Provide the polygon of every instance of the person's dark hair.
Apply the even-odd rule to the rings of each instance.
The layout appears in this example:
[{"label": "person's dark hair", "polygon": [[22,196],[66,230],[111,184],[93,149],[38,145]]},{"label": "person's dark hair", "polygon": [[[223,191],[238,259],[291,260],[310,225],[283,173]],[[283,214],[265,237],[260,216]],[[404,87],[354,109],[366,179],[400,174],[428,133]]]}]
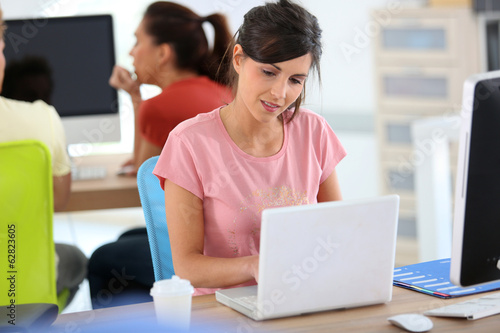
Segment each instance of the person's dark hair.
[{"label": "person's dark hair", "polygon": [[38,100],[42,100],[51,105],[51,97],[54,85],[52,77],[52,70],[47,60],[41,57],[31,56],[27,56],[19,60],[11,60],[7,65],[5,69],[1,95],[7,98],[23,101],[32,102]]},{"label": "person's dark hair", "polygon": [[[218,72],[222,62],[226,50],[231,40],[231,36],[225,15],[219,14],[214,14],[204,17],[199,16],[191,10],[185,7],[175,3],[163,1],[159,1],[150,5],[146,10],[144,17],[146,32],[154,38],[157,44],[169,43],[172,46],[176,54],[178,68],[193,70],[202,75],[206,75],[212,79],[218,81]],[[205,21],[211,23],[215,31],[213,47],[211,51],[202,25]]]},{"label": "person's dark hair", "polygon": [[[321,37],[322,30],[319,26],[317,18],[299,5],[287,0],[280,0],[274,3],[267,3],[261,6],[255,7],[245,14],[243,23],[236,33],[235,44],[240,44],[245,55],[257,62],[270,64],[287,61],[308,54],[312,57],[311,69],[315,70],[321,83],[320,68],[320,60],[322,52]],[[237,75],[231,65],[228,77],[230,86],[237,90]],[[298,110],[305,95],[305,88],[291,107],[295,107],[293,118]]]}]

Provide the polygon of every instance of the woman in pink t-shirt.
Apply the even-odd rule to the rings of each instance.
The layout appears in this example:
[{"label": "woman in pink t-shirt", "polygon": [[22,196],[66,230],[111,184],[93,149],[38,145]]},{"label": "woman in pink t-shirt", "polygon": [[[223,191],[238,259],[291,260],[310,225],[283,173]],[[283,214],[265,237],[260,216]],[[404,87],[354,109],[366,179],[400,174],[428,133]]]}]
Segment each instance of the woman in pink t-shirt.
[{"label": "woman in pink t-shirt", "polygon": [[262,210],[269,207],[308,204],[342,199],[335,168],[346,152],[325,119],[311,111],[299,108],[304,95],[304,85],[311,68],[316,69],[319,75],[319,62],[321,54],[321,31],[316,18],[300,6],[288,0],[282,0],[254,8],[247,13],[232,50],[232,85],[235,89],[235,100],[229,104],[181,123],[171,132],[154,171],[165,190],[166,212],[175,272],[181,277],[189,280],[196,288],[196,295],[212,293],[218,288],[255,284],[258,276],[258,256]]},{"label": "woman in pink t-shirt", "polygon": [[[217,13],[205,16],[200,16],[189,8],[171,1],[156,1],[148,6],[140,23],[135,32],[136,42],[129,54],[133,57],[136,80],[133,80],[130,73],[122,67],[116,66],[110,79],[110,84],[129,93],[134,107],[135,130],[133,158],[124,164],[130,168],[129,176],[135,175],[141,164],[150,157],[159,155],[171,130],[182,121],[193,117],[202,112],[207,112],[232,100],[231,89],[224,85],[216,83],[215,79],[219,77],[217,71],[232,37],[225,16]],[[93,309],[147,301],[151,301],[150,290],[154,281],[153,265],[145,226],[124,232],[116,241],[101,246],[95,250],[89,260],[88,276]],[[142,84],[156,85],[162,89],[161,93],[152,98],[143,100],[139,89]],[[116,277],[114,271],[132,277],[126,284],[115,287]],[[204,26],[212,26],[213,30],[210,44],[205,31]]]}]

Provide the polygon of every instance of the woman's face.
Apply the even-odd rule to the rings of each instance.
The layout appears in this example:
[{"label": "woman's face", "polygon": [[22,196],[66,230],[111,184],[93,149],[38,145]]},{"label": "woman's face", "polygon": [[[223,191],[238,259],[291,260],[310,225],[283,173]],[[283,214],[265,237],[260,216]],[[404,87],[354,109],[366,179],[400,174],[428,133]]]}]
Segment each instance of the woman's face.
[{"label": "woman's face", "polygon": [[303,89],[312,61],[311,55],[309,54],[290,60],[278,63],[269,64],[257,62],[248,57],[243,56],[242,50],[240,45],[235,45],[233,66],[239,75],[238,82],[237,100],[244,105],[254,118],[260,122],[269,122],[275,119],[291,105],[299,96]]},{"label": "woman's face", "polygon": [[144,20],[142,20],[135,32],[136,43],[129,53],[134,59],[133,64],[137,78],[140,83],[155,84],[155,75],[157,75],[158,67],[158,58],[160,47],[154,42],[154,38],[146,33],[144,25],[145,25]]}]

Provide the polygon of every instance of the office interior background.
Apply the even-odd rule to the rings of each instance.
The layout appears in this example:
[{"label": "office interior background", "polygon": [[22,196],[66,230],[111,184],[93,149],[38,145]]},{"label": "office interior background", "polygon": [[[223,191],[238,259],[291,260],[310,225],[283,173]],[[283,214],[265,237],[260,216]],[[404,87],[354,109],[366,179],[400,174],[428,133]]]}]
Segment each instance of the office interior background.
[{"label": "office interior background", "polygon": [[[343,42],[354,45],[354,39],[358,30],[364,28],[367,22],[373,20],[368,13],[372,8],[385,8],[390,2],[383,0],[360,0],[346,3],[315,0],[301,1],[307,8],[317,16],[324,32],[324,51],[321,64],[322,68],[322,82],[320,88],[315,77],[312,78],[305,106],[325,116],[337,133],[345,132],[341,138],[348,151],[348,158],[340,165],[338,170],[342,184],[345,198],[370,196],[378,194],[377,167],[375,162],[376,150],[373,139],[375,102],[374,97],[372,53],[369,43],[356,54],[346,58],[340,46]],[[9,0],[0,0],[5,19],[12,19],[33,17],[85,15],[94,14],[113,14],[117,63],[132,71],[132,59],[128,54],[134,43],[134,32],[148,4],[154,2],[146,0],[135,1],[125,6],[121,6],[118,0],[86,0],[82,1],[28,0],[19,1]],[[227,15],[233,33],[242,22],[243,16],[249,9],[265,2],[258,0],[185,0],[175,1],[191,8],[201,15],[207,15],[214,12],[221,12]],[[107,152],[126,152],[132,149],[133,136],[130,101],[126,94],[120,93],[120,100],[122,123],[122,138],[120,144],[92,147],[92,153]],[[145,96],[151,96],[159,92],[157,87],[144,87]],[[358,152],[358,148],[349,150],[351,144],[366,147]],[[211,36],[211,28],[208,23],[206,31]],[[365,168],[369,164],[370,169]]]},{"label": "office interior background", "polygon": [[[365,0],[343,1],[301,0],[302,4],[317,16],[323,31],[323,55],[321,63],[321,86],[314,75],[308,84],[308,93],[305,106],[323,115],[337,134],[349,154],[340,164],[337,169],[344,199],[378,196],[387,192],[380,159],[382,149],[377,131],[377,117],[379,105],[379,71],[376,56],[375,42],[380,36],[381,28],[393,20],[404,10],[428,5],[427,1],[407,0]],[[152,0],[140,0],[129,2],[124,7],[122,0],[0,0],[5,19],[98,14],[109,14],[113,16],[117,63],[132,71],[132,58],[128,54],[135,41],[134,32],[141,19],[145,9]],[[141,208],[65,213],[55,213],[54,226],[55,240],[78,245],[89,256],[100,245],[114,240],[123,231],[131,227],[145,225]],[[226,13],[233,33],[241,23],[244,14],[251,8],[264,2],[263,0],[179,0],[175,1],[189,7],[202,16],[217,12]],[[90,153],[103,154],[131,152],[133,139],[132,107],[127,95],[120,92],[121,142],[91,146]],[[415,237],[416,233],[415,220],[402,217],[400,225],[398,245],[399,264],[409,264],[418,261]],[[85,310],[91,307],[86,295],[88,286],[83,285],[80,294],[65,312]],[[153,96],[159,92],[158,87],[144,86],[143,91],[144,97]],[[453,85],[456,94],[461,95],[462,79],[459,83]],[[385,16],[376,16],[372,10],[381,9]],[[208,25],[206,30],[210,40],[212,33]],[[461,4],[469,1],[456,1]]]}]

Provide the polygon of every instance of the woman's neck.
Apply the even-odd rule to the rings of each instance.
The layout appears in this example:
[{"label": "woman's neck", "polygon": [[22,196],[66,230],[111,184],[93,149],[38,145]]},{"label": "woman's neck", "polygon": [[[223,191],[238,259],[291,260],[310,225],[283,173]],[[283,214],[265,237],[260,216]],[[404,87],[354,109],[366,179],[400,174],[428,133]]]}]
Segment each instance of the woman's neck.
[{"label": "woman's neck", "polygon": [[284,138],[284,132],[282,120],[277,118],[275,122],[265,123],[260,122],[253,117],[249,111],[245,111],[242,107],[238,107],[237,103],[234,101],[221,109],[220,114],[221,119],[229,135],[233,141],[241,150],[254,157],[265,157],[272,156],[279,152],[283,144]]}]

